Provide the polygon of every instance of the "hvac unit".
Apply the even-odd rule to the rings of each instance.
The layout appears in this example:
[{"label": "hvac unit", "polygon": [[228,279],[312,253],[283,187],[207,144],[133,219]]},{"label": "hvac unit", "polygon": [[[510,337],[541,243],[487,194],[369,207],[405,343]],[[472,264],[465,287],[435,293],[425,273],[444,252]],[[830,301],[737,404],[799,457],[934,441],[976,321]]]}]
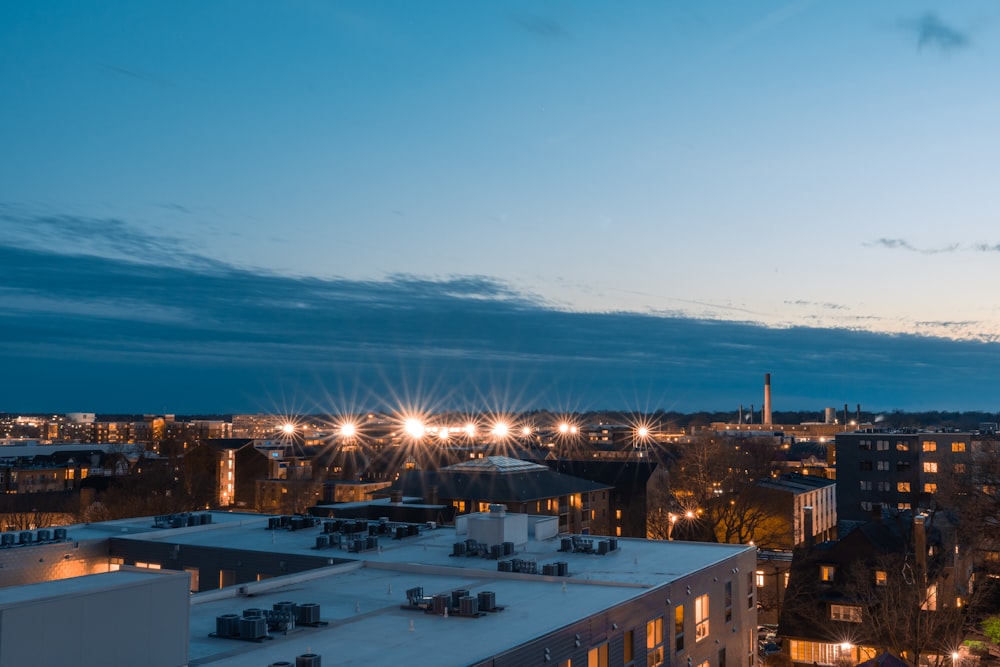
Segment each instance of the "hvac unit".
[{"label": "hvac unit", "polygon": [[12,533],[3,533],[0,537],[0,546],[7,547],[14,545],[16,540],[16,536]]},{"label": "hvac unit", "polygon": [[495,592],[491,591],[480,591],[477,596],[478,600],[478,608],[482,610],[492,610],[496,608],[495,596]]},{"label": "hvac unit", "polygon": [[568,576],[568,562],[557,562],[554,563],[556,570],[556,575],[562,577]]},{"label": "hvac unit", "polygon": [[406,590],[406,595],[407,599],[411,601],[422,598],[424,596],[424,592],[423,587],[414,587]]},{"label": "hvac unit", "polygon": [[498,571],[503,572],[511,572],[513,571],[512,567],[512,563],[509,559],[504,561],[499,561],[497,565],[498,565]]},{"label": "hvac unit", "polygon": [[378,538],[375,536],[368,536],[365,540],[365,548],[368,550],[376,549],[378,546]]},{"label": "hvac unit", "polygon": [[331,540],[330,544],[334,547],[340,547],[342,543],[342,535],[339,533],[332,533],[330,536]]},{"label": "hvac unit", "polygon": [[316,603],[307,603],[295,606],[295,615],[297,623],[304,625],[315,625],[320,623],[320,605]]},{"label": "hvac unit", "polygon": [[295,663],[296,667],[321,667],[321,656],[317,654],[309,653],[296,656],[296,661]]},{"label": "hvac unit", "polygon": [[561,545],[559,551],[570,552],[574,550],[572,538],[567,537],[563,537],[561,540]]},{"label": "hvac unit", "polygon": [[280,521],[278,517],[268,517],[268,523],[267,530],[275,530],[279,527]]},{"label": "hvac unit", "polygon": [[542,574],[546,576],[556,576],[556,571],[555,564],[547,563],[542,565]]},{"label": "hvac unit", "polygon": [[305,527],[305,523],[303,517],[299,516],[291,517],[290,524],[290,529],[294,531],[299,530]]},{"label": "hvac unit", "polygon": [[463,556],[466,552],[466,544],[463,542],[457,542],[453,544],[453,549],[452,556]]},{"label": "hvac unit", "polygon": [[264,618],[264,610],[259,608],[249,608],[244,610],[243,611],[242,616],[245,618]]},{"label": "hvac unit", "polygon": [[316,538],[316,542],[315,549],[325,549],[329,548],[329,535],[318,535]]},{"label": "hvac unit", "polygon": [[451,606],[454,608],[458,608],[460,599],[469,595],[469,591],[466,589],[457,589],[452,591],[451,596]]},{"label": "hvac unit", "polygon": [[609,544],[608,540],[600,540],[598,543],[598,549],[597,551],[599,555],[603,555],[609,553]]},{"label": "hvac unit", "polygon": [[288,601],[282,601],[280,602],[273,603],[272,608],[274,611],[285,612],[293,612],[296,606],[294,602]]},{"label": "hvac unit", "polygon": [[443,615],[448,607],[450,600],[450,596],[447,594],[437,594],[433,596],[432,603],[432,609],[435,614]]},{"label": "hvac unit", "polygon": [[187,526],[191,527],[192,526],[196,526],[201,525],[201,520],[199,515],[193,514],[189,514],[187,517]]},{"label": "hvac unit", "polygon": [[47,529],[41,529],[37,531],[37,542],[45,542],[51,540],[51,531]]},{"label": "hvac unit", "polygon": [[618,549],[618,537],[612,537],[608,539],[609,547],[609,551],[614,551]]},{"label": "hvac unit", "polygon": [[33,537],[33,533],[29,531],[23,531],[19,533],[19,537],[18,542],[21,544],[31,544]]},{"label": "hvac unit", "polygon": [[477,615],[478,611],[478,598],[467,595],[459,598],[458,603],[459,612],[461,615],[472,616]]},{"label": "hvac unit", "polygon": [[495,544],[490,546],[490,557],[495,560],[498,560],[502,556],[503,552],[503,547],[499,544]]},{"label": "hvac unit", "polygon": [[200,523],[203,525],[212,523],[212,515],[209,513],[203,513],[200,517]]},{"label": "hvac unit", "polygon": [[216,636],[221,637],[231,637],[238,636],[240,632],[240,617],[236,614],[225,614],[216,617]]},{"label": "hvac unit", "polygon": [[280,661],[276,662],[269,663],[268,667],[292,667],[293,663],[286,661]]},{"label": "hvac unit", "polygon": [[67,540],[67,528],[54,528],[54,540]]},{"label": "hvac unit", "polygon": [[256,640],[265,637],[267,633],[267,626],[266,619],[262,616],[240,618],[239,624],[239,638],[246,640]]},{"label": "hvac unit", "polygon": [[502,543],[502,555],[506,556],[514,554],[514,542],[507,541]]}]

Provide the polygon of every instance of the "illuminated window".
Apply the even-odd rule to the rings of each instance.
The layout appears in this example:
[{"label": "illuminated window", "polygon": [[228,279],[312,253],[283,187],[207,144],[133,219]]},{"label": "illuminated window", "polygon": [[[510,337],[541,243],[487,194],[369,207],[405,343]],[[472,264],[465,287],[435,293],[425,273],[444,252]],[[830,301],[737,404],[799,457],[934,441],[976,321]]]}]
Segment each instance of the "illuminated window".
[{"label": "illuminated window", "polygon": [[608,643],[604,643],[593,648],[588,651],[588,667],[608,667]]},{"label": "illuminated window", "polygon": [[876,469],[880,471],[887,471],[890,469],[889,465],[889,461],[884,460],[877,461]]},{"label": "illuminated window", "polygon": [[960,453],[966,451],[966,443],[962,442],[952,442],[952,452]]},{"label": "illuminated window", "polygon": [[629,630],[624,633],[623,644],[623,659],[626,664],[631,662],[634,658],[634,630]]},{"label": "illuminated window", "polygon": [[662,616],[648,622],[646,627],[647,667],[656,667],[664,664],[663,635],[663,618]]},{"label": "illuminated window", "polygon": [[709,597],[707,593],[695,599],[695,613],[696,635],[696,642],[706,638],[709,633]]},{"label": "illuminated window", "polygon": [[834,604],[830,606],[831,612],[831,620],[858,623],[862,623],[861,612],[861,607],[852,605],[842,605]]},{"label": "illuminated window", "polygon": [[889,448],[889,442],[885,440],[877,440],[876,447],[877,451],[887,451]]},{"label": "illuminated window", "polygon": [[754,572],[755,582],[756,587],[765,587],[765,574],[763,570],[758,570]]},{"label": "illuminated window", "polygon": [[910,492],[910,482],[897,482],[897,491],[903,493]]},{"label": "illuminated window", "polygon": [[926,473],[937,473],[938,469],[937,462],[931,461],[925,461],[923,464],[923,471]]},{"label": "illuminated window", "polygon": [[883,586],[887,585],[887,574],[885,570],[875,570],[875,582],[877,586]]},{"label": "illuminated window", "polygon": [[901,441],[898,441],[896,444],[897,451],[909,451],[910,449],[909,443]]},{"label": "illuminated window", "polygon": [[619,508],[615,513],[617,521],[618,519],[619,521],[622,517],[622,512]]},{"label": "illuminated window", "polygon": [[674,616],[674,637],[675,652],[683,651],[684,645],[684,609],[683,605],[679,605],[675,607]]},{"label": "illuminated window", "polygon": [[621,526],[617,526],[616,529],[616,536],[621,537],[622,535],[622,530]]},{"label": "illuminated window", "polygon": [[832,565],[820,565],[820,580],[826,582],[832,582],[834,579],[836,567]]},{"label": "illuminated window", "polygon": [[927,452],[932,452],[936,451],[936,441],[924,441],[922,444],[922,451]]},{"label": "illuminated window", "polygon": [[923,488],[925,493],[937,493],[937,483],[925,483]]},{"label": "illuminated window", "polygon": [[901,502],[897,504],[897,510],[901,511],[906,510],[910,510],[911,508],[911,503],[903,502]]}]

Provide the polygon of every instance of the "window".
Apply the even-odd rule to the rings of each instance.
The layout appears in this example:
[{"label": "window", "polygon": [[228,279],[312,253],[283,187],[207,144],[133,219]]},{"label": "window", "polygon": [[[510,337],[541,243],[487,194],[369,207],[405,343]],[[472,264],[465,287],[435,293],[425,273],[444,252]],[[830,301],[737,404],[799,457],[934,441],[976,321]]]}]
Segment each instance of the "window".
[{"label": "window", "polygon": [[748,609],[754,609],[754,602],[755,593],[754,582],[753,578],[754,574],[753,572],[747,572],[747,597]]},{"label": "window", "polygon": [[763,570],[758,570],[754,572],[755,582],[756,587],[765,587],[765,574]]},{"label": "window", "polygon": [[709,622],[709,598],[708,593],[695,598],[695,613],[696,635],[696,642],[706,638],[709,634],[710,629]]},{"label": "window", "polygon": [[861,504],[861,509],[864,511],[871,511],[873,507],[873,506],[872,502],[868,501],[861,501],[860,506]]},{"label": "window", "polygon": [[937,493],[937,483],[925,483],[923,489],[925,493]]},{"label": "window", "polygon": [[872,471],[872,461],[859,461],[859,471]]},{"label": "window", "polygon": [[864,451],[871,451],[871,441],[863,439],[859,441],[859,450]]},{"label": "window", "polygon": [[887,586],[887,572],[884,570],[875,570],[875,584],[878,586]]},{"label": "window", "polygon": [[901,503],[897,503],[897,510],[902,511],[911,509],[911,503],[905,502],[899,502]]},{"label": "window", "polygon": [[889,471],[889,461],[885,460],[878,460],[877,463],[876,469],[880,471]]},{"label": "window", "polygon": [[966,467],[965,463],[955,463],[952,470],[956,473],[963,474],[966,472]]},{"label": "window", "polygon": [[731,622],[732,618],[733,594],[733,590],[732,581],[730,580],[725,582],[724,593],[724,600],[725,622],[727,623]]},{"label": "window", "polygon": [[623,660],[626,665],[630,663],[634,660],[634,630],[629,630],[624,633],[623,644]]},{"label": "window", "polygon": [[832,565],[820,565],[820,581],[827,582],[832,582],[834,579],[836,567]]},{"label": "window", "polygon": [[909,443],[901,441],[897,441],[896,446],[896,450],[905,452],[910,450]]},{"label": "window", "polygon": [[887,481],[880,481],[877,485],[877,490],[880,492],[887,492],[891,490],[891,483]]},{"label": "window", "polygon": [[897,472],[904,472],[910,470],[912,464],[908,461],[898,461],[896,465]]},{"label": "window", "polygon": [[889,448],[889,442],[885,440],[877,440],[876,447],[877,451],[887,451]]},{"label": "window", "polygon": [[952,442],[951,451],[955,453],[962,453],[966,451],[966,443],[962,442]]},{"label": "window", "polygon": [[924,441],[922,444],[922,451],[927,452],[932,452],[936,451],[936,441]]},{"label": "window", "polygon": [[684,645],[684,610],[683,605],[679,605],[675,608],[674,617],[675,652],[683,651]]},{"label": "window", "polygon": [[897,482],[897,491],[901,493],[905,493],[910,492],[910,482]]},{"label": "window", "polygon": [[872,482],[869,480],[860,480],[860,489],[863,491],[872,491]]},{"label": "window", "polygon": [[861,623],[861,606],[832,604],[831,607],[831,620],[855,623]]},{"label": "window", "polygon": [[663,618],[662,616],[648,622],[646,627],[647,667],[656,667],[664,664],[663,635]]},{"label": "window", "polygon": [[593,648],[588,651],[588,667],[608,667],[609,662],[608,661],[608,644],[606,642]]},{"label": "window", "polygon": [[933,461],[925,461],[923,464],[923,473],[937,473],[938,469],[937,462]]}]

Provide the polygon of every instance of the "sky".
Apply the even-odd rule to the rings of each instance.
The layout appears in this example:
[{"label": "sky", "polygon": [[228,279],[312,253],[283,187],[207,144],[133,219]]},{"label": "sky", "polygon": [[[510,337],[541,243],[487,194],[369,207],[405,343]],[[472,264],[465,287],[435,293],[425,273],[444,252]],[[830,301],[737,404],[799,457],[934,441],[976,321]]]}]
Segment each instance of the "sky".
[{"label": "sky", "polygon": [[776,409],[813,409],[859,402],[873,409],[998,409],[1000,309],[991,287],[1000,280],[1000,85],[1000,5],[990,0],[864,0],[593,2],[192,1],[0,3],[0,411],[186,412],[325,410],[402,405],[504,409],[730,409],[761,402],[763,372],[773,373]]}]

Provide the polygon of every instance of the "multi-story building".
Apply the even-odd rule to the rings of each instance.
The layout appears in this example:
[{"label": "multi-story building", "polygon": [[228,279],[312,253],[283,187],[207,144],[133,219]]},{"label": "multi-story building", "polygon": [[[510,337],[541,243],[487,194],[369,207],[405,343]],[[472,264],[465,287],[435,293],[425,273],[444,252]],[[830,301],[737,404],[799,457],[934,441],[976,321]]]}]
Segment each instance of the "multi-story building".
[{"label": "multi-story building", "polygon": [[[131,616],[122,627],[144,637],[161,632],[147,647],[156,654],[134,661],[156,667],[196,664],[218,667],[277,664],[405,664],[420,667],[539,667],[552,665],[746,667],[756,666],[756,595],[753,576],[755,549],[745,546],[558,535],[553,517],[493,513],[467,516],[462,528],[374,521],[334,521],[215,512],[66,527],[60,534],[0,547],[0,586],[7,586],[0,605],[1,659],[18,664],[30,655],[32,664],[131,665],[101,641],[50,642],[32,652],[33,632],[9,633],[8,629],[37,617],[37,628],[91,627],[90,619],[79,618],[79,608],[90,608],[80,597],[101,592],[94,609],[104,610],[109,600]],[[61,585],[60,578],[108,571]],[[161,638],[170,637],[172,650],[157,651]],[[122,643],[135,652],[143,647],[130,639]],[[194,593],[176,592],[178,581]],[[41,611],[31,618],[31,602]],[[55,660],[39,661],[50,652]]]},{"label": "multi-story building", "polygon": [[837,513],[840,520],[863,521],[869,518],[876,506],[898,511],[923,508],[943,490],[945,485],[971,472],[973,435],[969,433],[872,430],[842,433],[836,435]]}]

